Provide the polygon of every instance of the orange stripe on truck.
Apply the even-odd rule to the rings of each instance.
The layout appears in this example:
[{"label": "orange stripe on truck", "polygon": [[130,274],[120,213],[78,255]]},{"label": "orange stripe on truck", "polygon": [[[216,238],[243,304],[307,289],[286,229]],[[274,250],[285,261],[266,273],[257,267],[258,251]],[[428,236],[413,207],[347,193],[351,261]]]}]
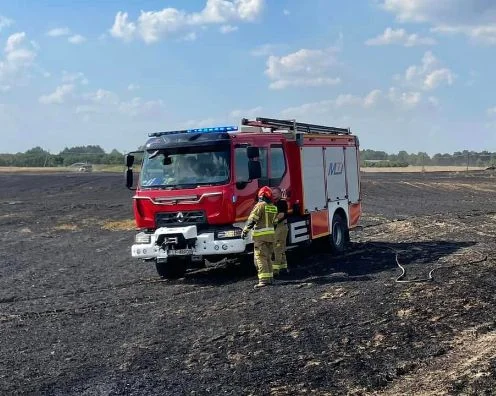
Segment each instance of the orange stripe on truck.
[{"label": "orange stripe on truck", "polygon": [[320,210],[322,211],[311,212],[311,238],[314,239],[330,234],[329,227],[329,216],[327,210]]},{"label": "orange stripe on truck", "polygon": [[361,203],[357,203],[355,204],[350,204],[349,207],[349,228],[353,228],[357,226],[362,213]]}]

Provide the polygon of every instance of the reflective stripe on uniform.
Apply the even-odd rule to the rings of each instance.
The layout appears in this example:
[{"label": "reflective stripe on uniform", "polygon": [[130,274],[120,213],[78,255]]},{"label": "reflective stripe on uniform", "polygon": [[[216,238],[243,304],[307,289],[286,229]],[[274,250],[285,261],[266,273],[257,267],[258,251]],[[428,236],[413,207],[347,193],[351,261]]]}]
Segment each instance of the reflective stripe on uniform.
[{"label": "reflective stripe on uniform", "polygon": [[273,264],[272,266],[274,271],[275,270],[287,269],[287,264]]},{"label": "reflective stripe on uniform", "polygon": [[258,275],[258,279],[260,280],[273,278],[273,274],[271,273],[259,273]]},{"label": "reflective stripe on uniform", "polygon": [[273,227],[266,227],[268,228],[254,229],[253,232],[253,236],[271,235],[275,234],[275,231]]},{"label": "reflective stripe on uniform", "polygon": [[[265,226],[268,227],[269,225],[273,225],[274,220],[277,215],[277,207],[273,205],[269,204],[267,204],[264,209],[265,209]],[[273,215],[272,218],[273,219],[269,219],[269,214]]]}]

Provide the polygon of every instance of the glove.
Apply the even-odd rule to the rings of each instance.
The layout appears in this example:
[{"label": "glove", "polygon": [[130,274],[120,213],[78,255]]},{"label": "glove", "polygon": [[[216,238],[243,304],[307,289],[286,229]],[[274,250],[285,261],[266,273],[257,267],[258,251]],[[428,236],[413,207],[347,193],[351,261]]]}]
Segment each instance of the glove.
[{"label": "glove", "polygon": [[248,230],[244,229],[243,230],[241,234],[242,239],[246,239],[248,235]]}]

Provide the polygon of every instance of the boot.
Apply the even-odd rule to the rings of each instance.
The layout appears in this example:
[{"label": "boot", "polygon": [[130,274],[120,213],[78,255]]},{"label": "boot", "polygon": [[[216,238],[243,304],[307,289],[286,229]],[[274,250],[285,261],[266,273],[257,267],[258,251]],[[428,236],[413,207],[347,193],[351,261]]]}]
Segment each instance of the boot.
[{"label": "boot", "polygon": [[259,281],[254,287],[256,289],[261,288],[267,286],[269,286],[273,284],[273,280],[271,277],[270,279],[266,279],[260,280]]}]

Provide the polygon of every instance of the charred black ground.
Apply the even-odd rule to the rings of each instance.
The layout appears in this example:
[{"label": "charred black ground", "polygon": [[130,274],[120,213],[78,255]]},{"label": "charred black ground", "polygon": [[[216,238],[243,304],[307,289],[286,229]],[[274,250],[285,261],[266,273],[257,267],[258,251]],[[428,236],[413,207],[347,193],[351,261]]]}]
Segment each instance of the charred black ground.
[{"label": "charred black ground", "polygon": [[[191,272],[183,281],[163,282],[158,279],[153,265],[137,262],[129,257],[134,235],[130,192],[125,189],[122,174],[0,174],[0,393],[65,395],[70,394],[234,394],[392,394],[492,394],[496,388],[495,259],[496,238],[495,174],[485,171],[468,174],[433,173],[425,174],[362,174],[364,216],[361,230],[352,233],[352,247],[343,257],[331,256],[320,246],[291,254],[291,276],[273,287],[255,291],[253,271],[232,264]],[[434,267],[433,282],[400,284],[394,281],[401,273],[395,258],[406,268],[406,280],[424,279]]]}]

